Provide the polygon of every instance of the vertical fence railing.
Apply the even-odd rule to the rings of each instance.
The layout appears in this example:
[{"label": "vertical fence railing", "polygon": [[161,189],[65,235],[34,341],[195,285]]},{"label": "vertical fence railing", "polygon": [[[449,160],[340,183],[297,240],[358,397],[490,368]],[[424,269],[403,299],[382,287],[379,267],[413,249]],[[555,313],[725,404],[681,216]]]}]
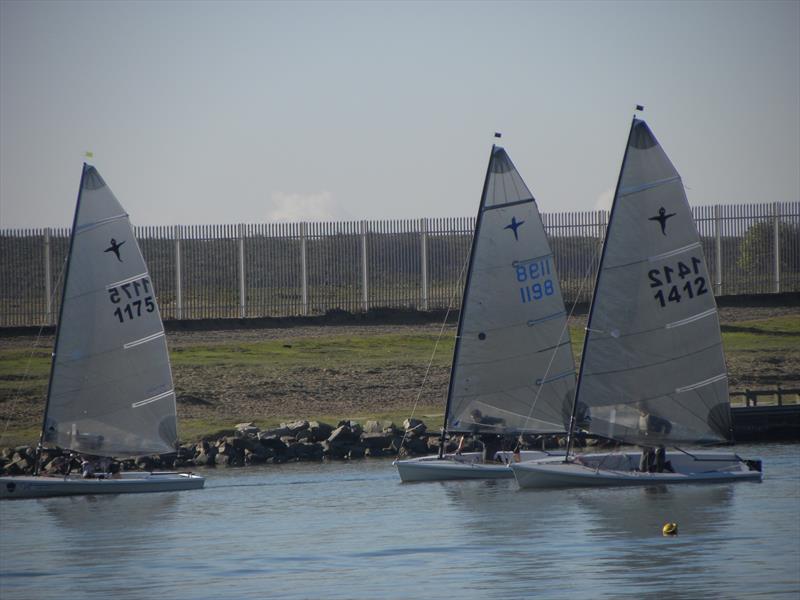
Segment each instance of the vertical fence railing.
[{"label": "vertical fence railing", "polygon": [[[233,318],[322,314],[338,310],[355,312],[384,307],[426,310],[458,308],[475,218],[428,218],[411,220],[135,227],[135,231],[152,276],[162,313],[165,319]],[[717,295],[734,295],[800,291],[800,202],[693,207],[693,212]],[[69,235],[68,229],[0,229],[0,327],[52,324],[57,316]],[[607,221],[606,211],[542,214],[567,303],[589,301]]]}]

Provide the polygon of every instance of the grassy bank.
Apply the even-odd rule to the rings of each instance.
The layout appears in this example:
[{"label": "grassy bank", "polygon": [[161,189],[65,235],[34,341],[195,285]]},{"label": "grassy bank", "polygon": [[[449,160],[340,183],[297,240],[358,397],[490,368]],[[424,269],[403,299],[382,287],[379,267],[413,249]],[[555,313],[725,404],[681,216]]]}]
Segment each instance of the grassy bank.
[{"label": "grassy bank", "polygon": [[[171,334],[169,341],[179,408],[181,438],[188,441],[230,429],[237,423],[250,420],[264,428],[300,418],[335,423],[341,419],[401,421],[413,412],[434,428],[441,423],[453,345],[454,328],[447,327],[431,362],[440,327],[433,324],[387,327],[322,327],[273,330],[268,333],[250,330]],[[800,387],[800,315],[784,314],[773,317],[723,322],[723,338],[732,391],[747,388]],[[5,429],[0,445],[28,444],[37,438],[49,371],[51,338],[42,339],[37,349],[32,338],[0,339],[0,433]],[[582,345],[583,321],[576,320],[570,328],[577,363]]]}]

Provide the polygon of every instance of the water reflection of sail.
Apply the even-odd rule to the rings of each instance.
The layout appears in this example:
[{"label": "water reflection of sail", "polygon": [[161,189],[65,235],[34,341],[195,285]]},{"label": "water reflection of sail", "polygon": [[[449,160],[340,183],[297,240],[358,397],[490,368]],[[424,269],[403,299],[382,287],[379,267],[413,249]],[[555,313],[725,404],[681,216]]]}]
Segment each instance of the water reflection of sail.
[{"label": "water reflection of sail", "polygon": [[662,525],[667,522],[678,522],[680,533],[693,536],[713,533],[727,523],[733,490],[729,484],[722,486],[692,486],[677,490],[668,486],[655,486],[640,488],[582,491],[574,495],[591,536],[616,539],[625,538],[650,538],[661,530]]},{"label": "water reflection of sail", "polygon": [[[552,529],[562,522],[567,526],[576,518],[576,503],[569,498],[565,499],[562,490],[546,490],[533,494],[510,494],[514,487],[513,483],[506,480],[484,480],[479,484],[475,482],[453,482],[441,483],[449,502],[462,513],[465,527],[470,533],[489,538],[489,544],[494,539],[506,546],[512,539],[525,539],[527,543],[547,540],[547,536],[552,534]],[[553,506],[559,506],[559,511],[552,511]],[[547,521],[547,525],[543,527],[543,521]]]},{"label": "water reflection of sail", "polygon": [[[130,536],[145,536],[155,531],[163,531],[164,523],[172,519],[176,513],[175,509],[179,499],[175,494],[141,495],[122,495],[72,496],[42,500],[37,500],[44,508],[56,526],[85,535],[87,540],[95,538],[97,528],[104,528],[110,526],[124,528],[126,539]],[[99,548],[103,553],[106,549]]]}]

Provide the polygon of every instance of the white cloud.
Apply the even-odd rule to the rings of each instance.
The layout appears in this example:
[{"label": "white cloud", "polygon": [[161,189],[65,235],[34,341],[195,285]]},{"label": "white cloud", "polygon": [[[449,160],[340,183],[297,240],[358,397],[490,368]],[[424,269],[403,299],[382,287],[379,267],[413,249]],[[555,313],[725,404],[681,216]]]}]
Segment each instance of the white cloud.
[{"label": "white cloud", "polygon": [[341,220],[350,218],[346,210],[335,202],[332,195],[329,191],[314,192],[306,194],[293,192],[289,193],[278,191],[272,193],[271,202],[271,208],[267,213],[268,221],[288,222],[307,221],[320,221]]},{"label": "white cloud", "polygon": [[613,189],[608,189],[599,195],[595,201],[594,210],[604,210],[609,211],[611,207],[613,201],[614,191]]}]

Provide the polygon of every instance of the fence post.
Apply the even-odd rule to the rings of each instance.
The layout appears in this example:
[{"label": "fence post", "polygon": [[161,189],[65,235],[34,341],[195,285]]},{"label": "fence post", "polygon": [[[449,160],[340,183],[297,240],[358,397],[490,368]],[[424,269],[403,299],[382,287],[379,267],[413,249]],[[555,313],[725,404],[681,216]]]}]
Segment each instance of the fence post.
[{"label": "fence post", "polygon": [[428,271],[427,267],[428,261],[427,257],[428,237],[428,218],[422,218],[420,219],[421,269],[421,310],[428,311]]},{"label": "fence post", "polygon": [[361,222],[361,260],[362,282],[362,297],[363,309],[365,312],[369,310],[368,293],[367,246],[367,221],[363,220]]},{"label": "fence post", "polygon": [[714,207],[714,224],[715,246],[715,296],[722,296],[722,270],[723,272],[722,257],[721,230],[721,206],[717,204]]},{"label": "fence post", "polygon": [[175,294],[176,310],[175,315],[177,320],[183,320],[182,288],[181,261],[181,249],[182,225],[176,225],[173,230],[175,259]]},{"label": "fence post", "polygon": [[780,217],[780,204],[776,201],[773,205],[773,217],[774,239],[774,289],[775,293],[780,293],[781,289],[780,280],[780,237],[779,233]]},{"label": "fence post", "polygon": [[45,320],[48,325],[53,324],[52,303],[51,278],[51,232],[50,228],[45,228],[44,233],[44,283],[46,314]]},{"label": "fence post", "polygon": [[303,315],[309,315],[308,296],[308,276],[307,253],[307,234],[308,222],[300,222],[300,240],[301,262],[301,279],[302,299]]},{"label": "fence post", "polygon": [[245,257],[244,248],[245,226],[241,222],[238,226],[238,264],[239,294],[239,318],[243,320],[246,316],[246,292],[245,269]]}]

